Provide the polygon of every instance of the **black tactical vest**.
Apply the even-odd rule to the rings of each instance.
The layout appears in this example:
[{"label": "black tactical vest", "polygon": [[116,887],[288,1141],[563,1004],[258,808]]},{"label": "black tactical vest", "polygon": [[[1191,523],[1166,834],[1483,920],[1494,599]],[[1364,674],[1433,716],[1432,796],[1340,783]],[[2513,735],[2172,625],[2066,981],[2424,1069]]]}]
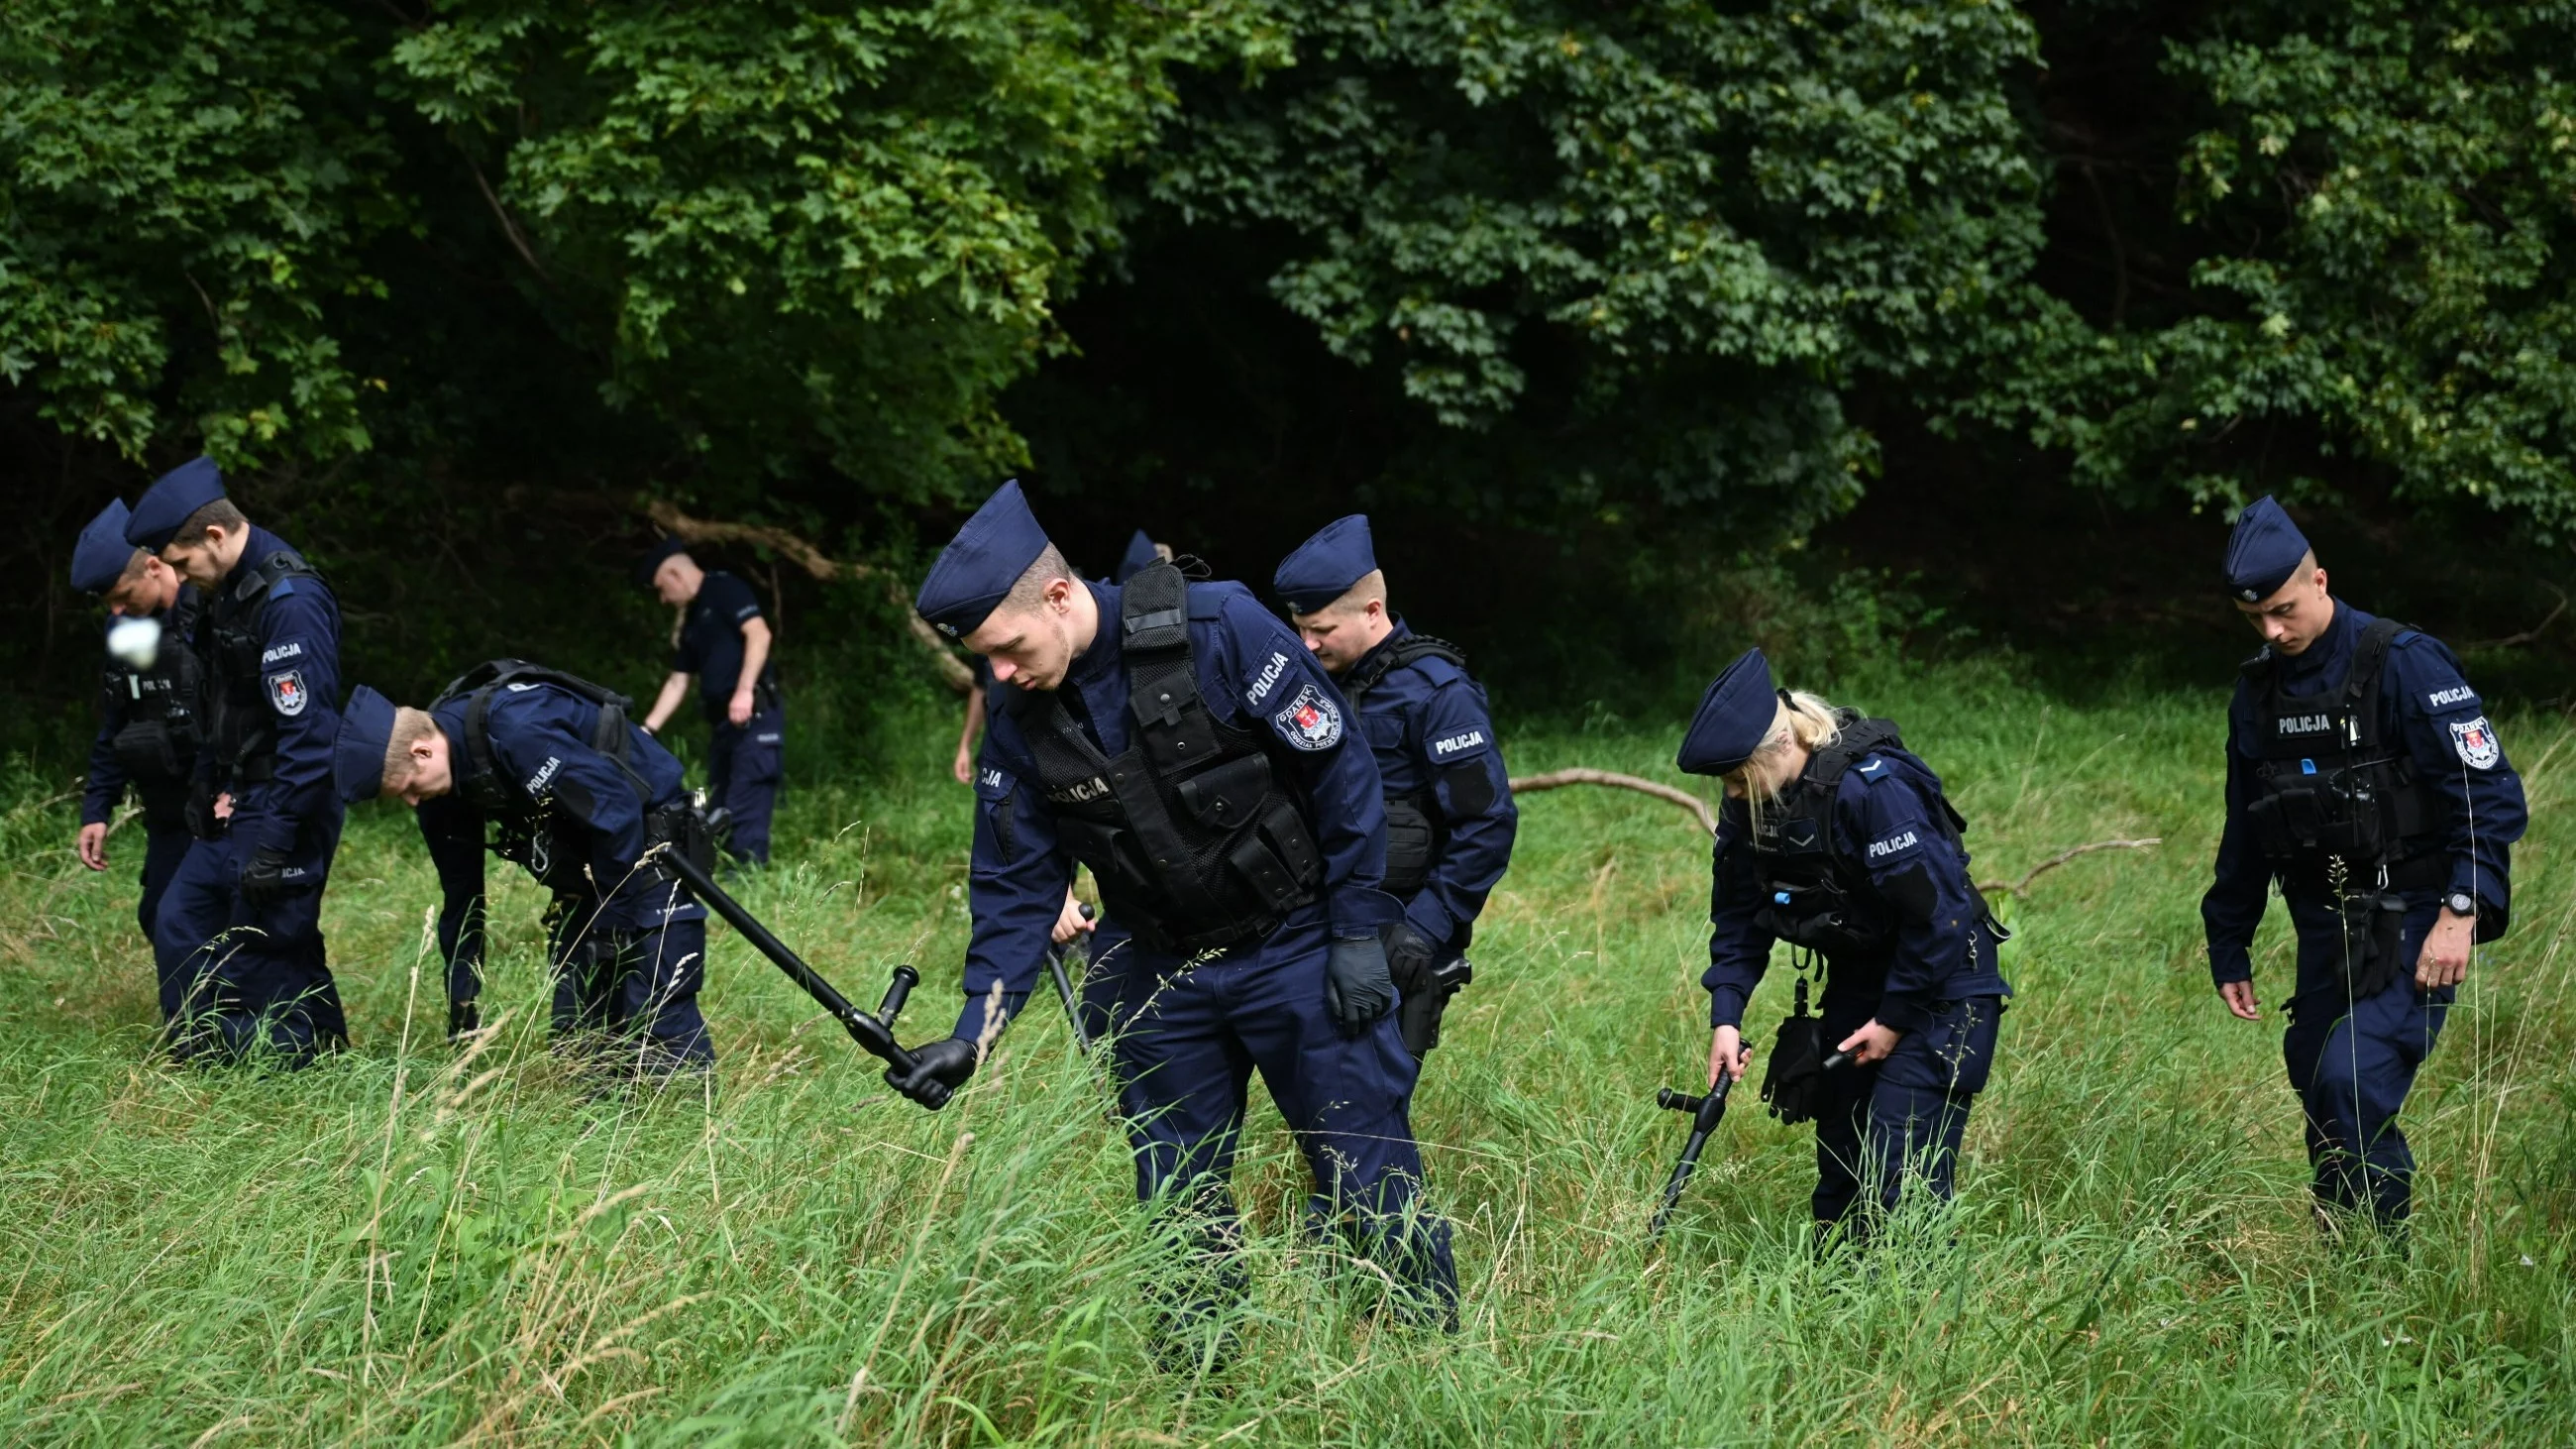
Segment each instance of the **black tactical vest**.
[{"label": "black tactical vest", "polygon": [[2405,626],[2380,618],[2362,629],[2343,689],[2308,697],[2284,697],[2274,658],[2268,650],[2243,666],[2254,704],[2253,764],[2246,819],[2269,863],[2304,884],[2324,882],[2332,860],[2341,860],[2357,885],[2382,869],[2432,855],[2439,865],[2444,804],[2430,783],[2420,778],[2402,743],[2382,738],[2380,687],[2389,646]]},{"label": "black tactical vest", "polygon": [[1218,722],[1201,696],[1189,637],[1187,584],[1176,566],[1160,561],[1123,585],[1119,625],[1134,728],[1130,749],[1108,758],[1082,730],[1056,691],[1014,691],[1008,705],[1027,739],[1063,848],[1093,871],[1109,914],[1152,951],[1186,957],[1266,936],[1291,912],[1317,899],[1325,872],[1303,805],[1279,783],[1273,754],[1282,749],[1267,733],[1238,730]]},{"label": "black tactical vest", "polygon": [[162,618],[162,640],[151,669],[142,671],[111,654],[104,669],[103,686],[108,709],[120,712],[124,722],[111,742],[112,755],[144,796],[166,796],[188,784],[204,737],[202,663],[193,640],[202,606],[196,590],[183,586],[172,609]]},{"label": "black tactical vest", "polygon": [[[1764,902],[1755,915],[1756,925],[1778,938],[1829,957],[1880,954],[1894,943],[1897,924],[1871,883],[1864,864],[1846,857],[1834,847],[1833,813],[1841,779],[1854,764],[1877,750],[1904,747],[1895,723],[1840,711],[1841,734],[1834,744],[1814,751],[1806,771],[1761,813],[1760,824],[1750,839]],[[1967,824],[1943,796],[1934,825],[1955,845]]]},{"label": "black tactical vest", "polygon": [[[1449,830],[1435,794],[1428,788],[1384,795],[1387,824],[1387,855],[1382,888],[1402,898],[1419,892],[1447,847]],[[1446,641],[1415,633],[1380,650],[1342,682],[1341,689],[1355,717],[1359,715],[1363,698],[1392,671],[1426,657],[1439,657],[1464,670],[1464,654]]]},{"label": "black tactical vest", "polygon": [[267,697],[260,623],[272,591],[281,580],[300,577],[323,585],[323,577],[293,550],[282,547],[228,588],[217,591],[207,605],[200,640],[210,675],[206,692],[207,746],[215,755],[217,784],[237,787],[262,783],[273,777],[278,719]]}]

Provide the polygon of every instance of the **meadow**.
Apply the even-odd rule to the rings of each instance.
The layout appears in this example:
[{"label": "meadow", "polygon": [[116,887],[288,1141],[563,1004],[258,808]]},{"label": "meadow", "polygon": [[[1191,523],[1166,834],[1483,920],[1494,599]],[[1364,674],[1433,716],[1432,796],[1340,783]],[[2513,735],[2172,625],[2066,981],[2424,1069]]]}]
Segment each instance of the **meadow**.
[{"label": "meadow", "polygon": [[[1720,1130],[1667,1240],[1650,1248],[1645,1224],[1686,1123],[1653,1105],[1657,1086],[1697,1087],[1706,1056],[1707,844],[1679,809],[1630,793],[1576,788],[1525,798],[1517,859],[1479,929],[1476,984],[1457,1002],[1415,1104],[1437,1201],[1457,1222],[1464,1326],[1446,1337],[1378,1317],[1367,1272],[1297,1237],[1304,1168],[1260,1093],[1237,1190],[1252,1218],[1255,1289],[1236,1366],[1208,1378],[1156,1368],[1144,1291],[1161,1256],[1097,1078],[1043,994],[950,1108],[932,1116],[889,1094],[873,1064],[729,931],[714,927],[707,1006],[723,1061],[711,1086],[630,1105],[593,1103],[546,1051],[537,892],[496,864],[488,1041],[451,1050],[426,923],[437,889],[404,812],[373,805],[354,814],[325,918],[355,1040],[349,1054],[294,1077],[174,1070],[150,1059],[151,970],[132,920],[132,827],[109,877],[77,867],[73,801],[20,761],[0,791],[0,1440],[13,1443],[1870,1444],[2532,1444],[2576,1441],[2568,1223],[2576,1205],[2576,1116],[2566,722],[2532,713],[2499,721],[2533,798],[2512,935],[2483,951],[2404,1119],[2423,1165],[2411,1257],[2328,1244],[2311,1227],[2298,1116],[2278,1059],[2290,944],[2276,909],[2256,952],[2265,1023],[2230,1020],[2210,990],[2196,909],[2218,830],[2222,695],[2134,689],[2069,703],[1992,664],[1856,671],[1835,693],[1900,721],[1968,815],[1979,878],[2011,881],[2068,845],[2157,836],[2159,847],[2082,856],[2003,899],[2015,996],[1947,1218],[1908,1218],[1865,1263],[1814,1260],[1800,1247],[1813,1140],[1742,1101]],[[895,961],[923,968],[907,1038],[945,1028],[963,942],[967,792],[946,778],[950,718],[922,708],[879,757],[833,774],[802,760],[780,823],[781,861],[742,895],[852,997],[873,1002]],[[1503,724],[1516,774],[1585,764],[1672,781],[1677,720]],[[1747,1021],[1758,1044],[1788,1005],[1779,970]]]}]

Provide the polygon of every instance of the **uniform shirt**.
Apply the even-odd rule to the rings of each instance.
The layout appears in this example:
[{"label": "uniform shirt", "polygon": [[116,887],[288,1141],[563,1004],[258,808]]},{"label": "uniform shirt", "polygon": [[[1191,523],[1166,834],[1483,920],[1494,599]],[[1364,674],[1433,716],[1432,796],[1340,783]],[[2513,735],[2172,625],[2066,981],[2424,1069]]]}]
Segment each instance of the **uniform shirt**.
[{"label": "uniform shirt", "polygon": [[[1246,732],[1270,731],[1284,746],[1280,785],[1308,802],[1307,819],[1324,862],[1323,899],[1290,915],[1282,930],[1325,917],[1335,937],[1366,937],[1393,920],[1394,901],[1380,890],[1385,844],[1380,780],[1369,751],[1352,743],[1341,696],[1296,635],[1239,583],[1192,583],[1187,630],[1201,694],[1213,720]],[[1076,865],[1059,844],[1051,804],[1044,798],[1034,757],[1006,699],[1012,687],[1002,683],[988,694],[988,727],[977,767],[977,806],[970,871],[972,930],[964,971],[965,1004],[955,1034],[972,1040],[984,1029],[986,996],[1000,982],[1006,1012],[1015,1014],[1033,988]],[[1091,646],[1073,661],[1063,684],[1068,709],[1103,753],[1114,757],[1131,747],[1133,722],[1120,637],[1120,588],[1086,580],[1099,610],[1100,628]],[[1330,717],[1330,728],[1290,722],[1300,709],[1318,709]],[[1003,811],[1013,850],[1006,859],[995,819]]]},{"label": "uniform shirt", "polygon": [[[1517,813],[1483,689],[1468,673],[1443,657],[1427,656],[1392,670],[1363,694],[1358,710],[1387,797],[1430,794],[1437,807],[1429,812],[1445,824],[1448,840],[1420,890],[1404,903],[1407,920],[1431,940],[1462,949],[1489,894],[1506,870],[1516,833]],[[1371,661],[1414,632],[1399,620],[1388,637],[1351,667],[1353,675],[1371,667]]]},{"label": "uniform shirt", "polygon": [[[507,800],[543,800],[544,809],[527,811],[528,820],[543,819],[538,839],[553,858],[538,878],[560,893],[606,901],[597,918],[605,928],[652,929],[671,921],[703,918],[704,909],[649,869],[635,868],[646,849],[646,801],[619,763],[589,745],[599,714],[595,704],[554,686],[528,683],[501,687],[487,715],[490,744]],[[418,821],[442,884],[441,945],[450,962],[481,957],[479,904],[484,893],[486,814],[459,794],[424,803]],[[654,806],[676,802],[683,794],[682,768],[675,757],[630,722],[627,727],[628,763],[645,780]],[[433,709],[460,775],[467,759],[466,699]]]},{"label": "uniform shirt", "polygon": [[[2402,743],[2422,779],[2433,786],[2448,815],[2442,833],[2451,865],[2446,893],[2467,893],[2485,910],[2500,913],[2509,909],[2510,844],[2522,836],[2527,818],[2522,782],[2504,756],[2480,700],[2447,647],[2428,635],[2409,630],[2396,634],[2384,657],[2379,693],[2379,738]],[[2250,944],[2264,911],[2275,873],[2245,815],[2254,785],[2257,695],[2252,681],[2240,677],[2229,711],[2225,822],[2212,885],[2201,904],[2213,977],[2219,983],[2251,979]],[[2360,637],[2374,617],[2336,599],[2333,620],[2315,642],[2299,656],[2275,658],[2273,666],[2285,698],[2321,696],[2344,688]]]},{"label": "uniform shirt", "polygon": [[[114,739],[126,726],[131,699],[119,688],[102,690],[100,727],[94,739],[84,791],[80,817],[82,825],[108,822],[123,795],[129,778],[114,749]],[[176,607],[143,616],[159,620],[166,628],[177,615],[185,613],[197,594],[192,585],[181,583]],[[173,651],[195,648],[194,640],[166,632],[158,646],[165,660]],[[111,631],[123,618],[110,614],[104,628]],[[193,754],[181,761],[183,767],[193,770],[195,759]],[[116,666],[120,674],[124,667],[120,661]]]},{"label": "uniform shirt", "polygon": [[[750,586],[729,572],[707,571],[699,591],[688,607],[672,665],[673,671],[697,676],[703,709],[711,723],[726,724],[728,708],[740,677],[745,647],[743,625],[764,615]],[[765,660],[760,683],[765,693],[775,688],[773,662]]]},{"label": "uniform shirt", "polygon": [[[1934,1002],[2009,993],[2009,987],[1973,934],[1986,910],[1968,875],[1969,853],[1947,836],[1938,776],[1911,753],[1890,747],[1855,760],[1840,780],[1831,814],[1833,851],[1844,860],[1861,862],[1883,912],[1897,927],[1875,1018],[1902,1033],[1922,1028]],[[1763,977],[1776,938],[1753,920],[1766,901],[1745,802],[1730,799],[1724,803],[1714,846],[1711,961],[1702,983],[1712,994],[1712,1026],[1740,1026],[1746,1000]],[[1830,960],[1828,986],[1858,987],[1863,977],[1838,973],[1876,971],[1874,962]]]},{"label": "uniform shirt", "polygon": [[[248,826],[247,846],[292,853],[303,823],[337,813],[341,808],[334,783],[333,760],[338,730],[340,613],[330,589],[313,576],[283,578],[269,589],[258,619],[261,676],[259,705],[275,716],[274,767],[270,781],[239,787],[229,777],[229,761],[217,761],[215,748],[200,753],[200,773],[212,773],[216,790],[235,790],[235,812],[230,828],[238,835]],[[219,649],[212,648],[214,611],[268,557],[289,547],[275,535],[252,525],[242,556],[200,618],[199,640],[206,663],[209,694],[226,690]]]}]

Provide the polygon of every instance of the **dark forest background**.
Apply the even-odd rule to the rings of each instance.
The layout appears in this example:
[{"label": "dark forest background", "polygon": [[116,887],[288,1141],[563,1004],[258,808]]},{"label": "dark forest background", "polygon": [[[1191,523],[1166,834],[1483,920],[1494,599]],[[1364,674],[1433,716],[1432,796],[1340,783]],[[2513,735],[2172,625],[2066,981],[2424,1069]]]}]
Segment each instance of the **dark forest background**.
[{"label": "dark forest background", "polygon": [[[0,479],[17,526],[0,535],[0,743],[66,760],[87,719],[96,609],[64,582],[74,535],[97,507],[200,451],[217,456],[249,512],[316,558],[345,604],[347,675],[415,696],[478,657],[523,652],[649,690],[669,617],[627,577],[657,498],[702,517],[772,525],[908,580],[994,481],[1019,475],[1076,562],[1105,570],[1135,526],[1258,586],[1297,539],[1341,512],[1370,511],[1402,610],[1469,647],[1510,712],[1571,716],[1669,707],[1748,638],[1821,673],[1855,653],[1996,651],[2063,691],[2222,678],[2249,644],[2213,585],[2232,508],[2266,490],[2291,503],[2351,596],[2467,645],[2490,690],[2555,704],[2576,631],[2560,614],[2576,536],[2570,246],[2576,220],[2576,12],[2559,4],[2330,3],[1399,3],[570,4],[568,0],[251,0],[229,5],[29,0],[0,9]],[[788,682],[833,699],[837,738],[863,748],[870,700],[936,689],[881,589],[816,582],[753,549],[710,552],[777,596]]]}]

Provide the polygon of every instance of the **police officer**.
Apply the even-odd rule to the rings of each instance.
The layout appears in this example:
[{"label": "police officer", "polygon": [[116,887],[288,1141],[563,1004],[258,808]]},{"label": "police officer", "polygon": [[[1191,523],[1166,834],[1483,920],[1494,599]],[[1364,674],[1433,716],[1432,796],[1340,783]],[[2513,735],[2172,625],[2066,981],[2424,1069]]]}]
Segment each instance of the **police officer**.
[{"label": "police officer", "polygon": [[[145,842],[137,920],[147,942],[152,941],[159,905],[191,842],[185,805],[200,746],[199,673],[191,642],[201,598],[166,562],[124,540],[129,511],[123,501],[111,501],[83,531],[74,553],[71,582],[76,589],[103,597],[110,615],[99,727],[91,755],[76,844],[79,860],[94,872],[109,869],[108,822],[130,783],[140,805]],[[182,960],[156,955],[157,996],[165,1030],[176,1020],[183,997]]]},{"label": "police officer", "polygon": [[1454,1323],[1456,1284],[1448,1227],[1421,1202],[1422,1165],[1407,1114],[1418,1067],[1399,1041],[1381,933],[1398,911],[1381,890],[1384,815],[1371,756],[1350,744],[1340,696],[1283,624],[1238,583],[1187,583],[1174,565],[1158,561],[1121,586],[1077,581],[1012,484],[1005,484],[959,531],[921,587],[919,612],[990,660],[1003,690],[980,760],[970,882],[973,925],[964,974],[966,1005],[951,1037],[916,1048],[921,1070],[890,1084],[932,1107],[972,1074],[989,1040],[1030,993],[1076,861],[1091,868],[1110,916],[1134,938],[1093,967],[1091,990],[1107,1002],[1141,1197],[1188,1215],[1204,1276],[1175,1302],[1168,1348],[1182,1348],[1243,1285],[1229,1176],[1251,1074],[1260,1071],[1340,1221],[1399,1283],[1404,1310]]},{"label": "police officer", "polygon": [[1389,966],[1403,999],[1400,1021],[1407,1048],[1419,1059],[1438,1042],[1440,1014],[1467,974],[1465,957],[1477,915],[1508,865],[1518,819],[1482,687],[1467,673],[1462,653],[1444,641],[1416,633],[1389,610],[1386,577],[1377,565],[1367,517],[1353,514],[1326,526],[1280,563],[1272,584],[1309,650],[1335,678],[1376,760],[1387,814],[1388,848],[1384,888],[1404,902],[1406,916],[1388,931]]},{"label": "police officer", "polygon": [[2302,1101],[2320,1225],[2332,1228],[2336,1213],[2363,1211],[2393,1233],[2410,1214],[2413,1159],[2396,1119],[2419,1066],[2434,1046],[2476,943],[2500,937],[2508,923],[2510,847],[2526,827],[2525,794],[2480,700],[2449,650],[2430,636],[2372,616],[2335,598],[2309,544],[2268,496],[2239,515],[2224,565],[2231,599],[2266,642],[2243,668],[2229,711],[2225,825],[2203,913],[2214,983],[2234,1016],[2260,1020],[2248,947],[2277,881],[2296,934],[2296,973],[2283,1049],[2290,1083]]},{"label": "police officer", "polygon": [[[1678,752],[1681,770],[1722,779],[1725,793],[1714,850],[1711,964],[1702,981],[1712,995],[1711,1083],[1721,1071],[1740,1081],[1751,1058],[1739,1031],[1746,1001],[1765,974],[1775,942],[1787,942],[1799,974],[1794,1013],[1782,1026],[1762,1094],[1778,1117],[1816,1122],[1818,1183],[1810,1201],[1821,1244],[1837,1225],[1850,1240],[1865,1241],[1876,1214],[1896,1208],[1910,1179],[1944,1202],[1951,1198],[1956,1154],[1974,1097],[1988,1081],[2007,984],[1997,968],[2001,933],[1969,879],[1962,821],[1946,801],[1938,775],[1904,747],[1894,724],[1835,707],[1811,694],[1775,690],[1766,658],[1757,648],[1737,659],[1709,688]],[[1824,975],[1820,1020],[1806,1014],[1809,973]],[[1848,1056],[1847,1065],[1827,1066],[1827,1050]]]},{"label": "police officer", "polygon": [[553,893],[545,918],[555,979],[552,1027],[557,1044],[615,1076],[652,1080],[711,1067],[715,1053],[697,999],[704,980],[705,909],[644,858],[656,844],[712,851],[693,831],[697,821],[679,761],[628,720],[621,698],[575,677],[514,660],[470,672],[426,711],[396,706],[363,685],[352,695],[337,741],[334,772],[345,801],[390,795],[413,806],[442,886],[439,941],[451,973],[451,1033],[474,1030],[483,942],[485,848],[520,865]]},{"label": "police officer", "polygon": [[155,925],[155,954],[178,965],[187,986],[177,1050],[198,1060],[239,1059],[263,1050],[296,1066],[346,1044],[346,1026],[319,923],[321,899],[342,829],[343,809],[331,780],[340,621],[336,600],[317,572],[282,539],[249,523],[227,496],[217,465],[201,457],[163,476],[143,495],[125,526],[128,543],[155,552],[207,598],[195,637],[205,681],[205,736],[188,807],[195,835],[162,901]]},{"label": "police officer", "polygon": [[666,538],[647,557],[642,572],[664,603],[686,608],[670,672],[642,727],[657,735],[686,698],[693,675],[699,680],[702,706],[712,728],[708,791],[712,804],[731,816],[727,850],[738,859],[762,864],[769,860],[772,818],[783,772],[783,707],[771,659],[772,631],[750,586],[729,572],[701,570],[679,539]]}]

